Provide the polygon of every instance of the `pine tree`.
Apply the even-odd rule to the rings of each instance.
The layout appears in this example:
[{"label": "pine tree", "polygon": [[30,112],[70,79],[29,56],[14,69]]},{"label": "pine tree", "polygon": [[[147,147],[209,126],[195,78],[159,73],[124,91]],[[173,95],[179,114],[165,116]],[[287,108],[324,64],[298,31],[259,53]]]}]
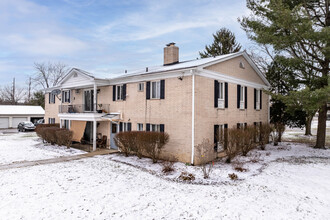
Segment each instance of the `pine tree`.
[{"label": "pine tree", "polygon": [[[330,0],[247,0],[247,6],[252,12],[253,16],[248,17],[244,17],[240,21],[243,28],[247,33],[249,38],[260,44],[267,45],[271,45],[276,52],[284,55],[288,60],[290,65],[295,65],[298,75],[296,78],[302,86],[302,88],[308,88],[308,85],[313,85],[314,90],[310,89],[303,92],[311,92],[316,91],[325,99],[318,100],[318,108],[319,116],[318,120],[317,139],[315,147],[320,148],[325,148],[326,125],[327,111],[327,103],[328,99],[326,94],[320,94],[327,91],[330,66],[330,12],[329,8]],[[315,98],[311,93],[308,97]],[[308,69],[312,71],[305,71]]]},{"label": "pine tree", "polygon": [[237,44],[235,36],[229,29],[223,28],[222,28],[214,34],[213,35],[214,40],[212,44],[208,46],[206,44],[205,49],[205,51],[199,52],[201,58],[213,57],[226,54],[233,53],[240,51],[241,47],[241,46],[238,42]]}]

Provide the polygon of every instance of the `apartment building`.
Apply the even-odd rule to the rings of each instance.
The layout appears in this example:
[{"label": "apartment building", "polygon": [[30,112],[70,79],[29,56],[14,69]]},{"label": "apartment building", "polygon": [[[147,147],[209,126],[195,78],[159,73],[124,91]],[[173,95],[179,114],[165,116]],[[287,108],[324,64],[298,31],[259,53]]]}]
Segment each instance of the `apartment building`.
[{"label": "apartment building", "polygon": [[165,147],[161,157],[175,157],[180,161],[195,164],[199,163],[200,155],[196,154],[195,146],[205,139],[215,142],[215,146],[209,149],[209,154],[205,156],[210,160],[214,160],[223,149],[215,140],[216,135],[223,135],[224,128],[241,127],[250,124],[258,125],[269,121],[269,96],[262,91],[268,88],[269,84],[265,77],[259,70],[245,51],[215,57],[179,62],[179,49],[173,42],[164,47],[164,64],[160,66],[150,67],[134,71],[126,72],[118,77],[107,79],[97,78],[85,71],[73,67],[57,86],[46,91],[45,103],[45,123],[60,123],[62,127],[66,127],[73,130],[75,141],[84,140],[93,145],[93,149],[96,150],[96,141],[98,134],[106,135],[109,148],[117,148],[113,140],[116,133],[131,130],[167,132],[170,136],[170,141]]}]

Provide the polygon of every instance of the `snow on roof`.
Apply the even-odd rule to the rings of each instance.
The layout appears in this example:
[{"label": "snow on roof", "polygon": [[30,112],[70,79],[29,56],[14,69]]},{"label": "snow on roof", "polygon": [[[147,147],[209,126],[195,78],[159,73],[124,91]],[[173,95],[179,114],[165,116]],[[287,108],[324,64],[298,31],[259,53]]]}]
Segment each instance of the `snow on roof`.
[{"label": "snow on roof", "polygon": [[143,68],[131,71],[127,71],[130,72],[125,74],[120,74],[120,75],[110,79],[133,76],[138,75],[147,74],[176,70],[191,68],[203,65],[208,63],[212,63],[212,62],[221,60],[231,56],[236,56],[234,55],[242,54],[242,52],[236,52],[238,53],[234,53],[213,57],[205,58],[193,60],[185,61],[170,65],[165,65],[148,67],[148,71],[146,73],[146,68]]},{"label": "snow on roof", "polygon": [[0,115],[44,115],[45,113],[44,109],[40,106],[19,105],[18,105],[0,105]]}]

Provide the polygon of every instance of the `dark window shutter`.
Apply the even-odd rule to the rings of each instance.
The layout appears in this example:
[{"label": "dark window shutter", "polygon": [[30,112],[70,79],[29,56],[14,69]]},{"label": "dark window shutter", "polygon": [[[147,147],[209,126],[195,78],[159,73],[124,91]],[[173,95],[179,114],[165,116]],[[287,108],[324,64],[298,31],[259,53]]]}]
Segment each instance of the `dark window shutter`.
[{"label": "dark window shutter", "polygon": [[262,90],[260,90],[260,109],[262,109]]},{"label": "dark window shutter", "polygon": [[237,129],[240,129],[240,123],[237,123]]},{"label": "dark window shutter", "polygon": [[240,99],[241,85],[237,85],[237,108],[240,108]]},{"label": "dark window shutter", "polygon": [[245,87],[245,109],[247,109],[247,87],[245,85],[244,89]]},{"label": "dark window shutter", "polygon": [[165,80],[161,80],[160,83],[160,90],[161,88],[160,93],[160,99],[165,99]]},{"label": "dark window shutter", "polygon": [[146,83],[146,99],[150,99],[150,81],[149,81],[147,82]]},{"label": "dark window shutter", "polygon": [[224,124],[224,149],[227,149],[228,143],[228,124]]},{"label": "dark window shutter", "polygon": [[225,86],[225,108],[228,108],[228,84],[226,81]]},{"label": "dark window shutter", "polygon": [[221,138],[217,136],[219,136],[219,125],[214,125],[214,149],[216,152],[218,147],[217,145],[218,139]]},{"label": "dark window shutter", "polygon": [[119,127],[119,131],[122,132],[123,130],[123,124],[124,123],[120,122]]},{"label": "dark window shutter", "polygon": [[164,132],[165,128],[164,129],[164,124],[160,124],[160,132]]},{"label": "dark window shutter", "polygon": [[214,107],[216,107],[217,109],[218,105],[219,91],[219,82],[216,80],[214,80]]},{"label": "dark window shutter", "polygon": [[244,127],[246,130],[247,126],[247,123],[244,123]]},{"label": "dark window shutter", "polygon": [[64,103],[65,101],[64,91],[62,91],[61,96],[61,102]]},{"label": "dark window shutter", "polygon": [[130,131],[131,131],[131,123],[130,121],[127,125],[127,130]]},{"label": "dark window shutter", "polygon": [[113,85],[113,101],[117,100],[116,99],[116,85]]},{"label": "dark window shutter", "polygon": [[70,104],[71,100],[71,90],[69,90],[68,97],[68,101]]},{"label": "dark window shutter", "polygon": [[122,99],[125,100],[126,100],[126,84],[124,84],[123,86],[123,90],[122,93],[123,95]]},{"label": "dark window shutter", "polygon": [[257,95],[257,91],[258,90],[254,89],[254,109],[256,109],[256,101]]},{"label": "dark window shutter", "polygon": [[146,131],[150,131],[150,124],[148,122],[146,125]]}]

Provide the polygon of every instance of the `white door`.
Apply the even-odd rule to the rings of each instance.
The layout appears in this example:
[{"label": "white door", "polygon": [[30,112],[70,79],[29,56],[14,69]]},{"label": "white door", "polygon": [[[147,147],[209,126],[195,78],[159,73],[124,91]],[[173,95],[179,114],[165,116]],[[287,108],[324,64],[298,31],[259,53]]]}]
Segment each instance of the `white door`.
[{"label": "white door", "polygon": [[118,148],[115,143],[114,139],[115,135],[120,131],[118,131],[119,129],[119,125],[115,123],[111,122],[110,124],[111,128],[110,141],[110,147],[113,149],[118,149]]},{"label": "white door", "polygon": [[20,122],[28,121],[28,118],[26,117],[13,117],[12,120],[12,127],[15,128],[17,127]]},{"label": "white door", "polygon": [[7,117],[3,118],[0,118],[0,128],[8,128],[9,126],[9,118]]}]

